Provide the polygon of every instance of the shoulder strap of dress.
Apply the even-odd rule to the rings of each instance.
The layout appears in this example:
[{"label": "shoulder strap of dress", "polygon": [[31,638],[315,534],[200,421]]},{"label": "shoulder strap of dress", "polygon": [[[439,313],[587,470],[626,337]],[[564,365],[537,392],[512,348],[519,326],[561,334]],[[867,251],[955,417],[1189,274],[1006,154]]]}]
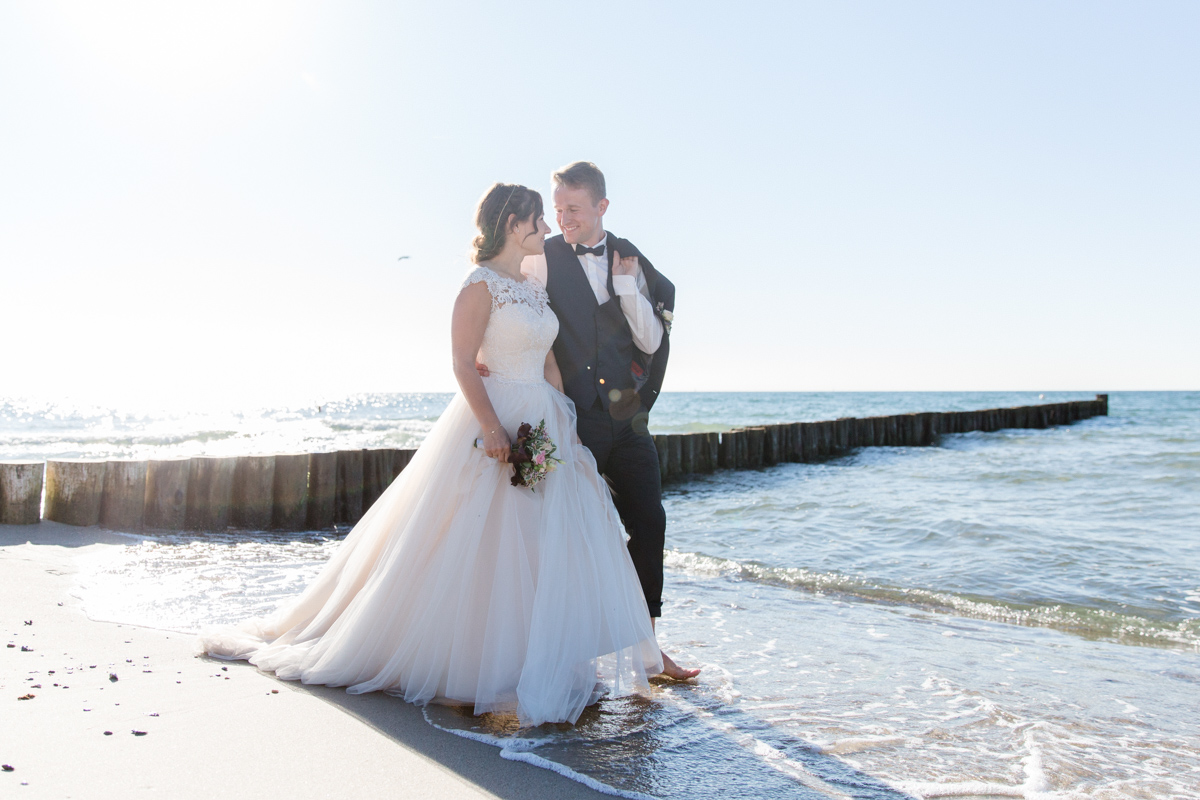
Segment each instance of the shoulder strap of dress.
[{"label": "shoulder strap of dress", "polygon": [[460,288],[461,289],[479,282],[485,282],[491,292],[495,282],[499,277],[496,273],[484,266],[479,266],[470,272]]}]

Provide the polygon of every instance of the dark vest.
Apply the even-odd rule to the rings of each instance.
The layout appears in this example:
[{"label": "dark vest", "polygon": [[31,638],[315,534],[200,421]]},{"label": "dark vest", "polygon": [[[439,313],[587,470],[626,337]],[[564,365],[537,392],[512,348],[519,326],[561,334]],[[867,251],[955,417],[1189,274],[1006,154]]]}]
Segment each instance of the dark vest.
[{"label": "dark vest", "polygon": [[638,256],[655,311],[674,310],[674,287],[650,265],[631,243],[608,234],[606,252],[609,262],[608,285],[609,301],[601,305],[597,302],[586,274],[571,246],[559,235],[546,240],[547,288],[550,304],[561,324],[553,349],[563,380],[565,392],[580,410],[590,409],[597,400],[615,416],[629,418],[644,404],[648,410],[657,398],[669,353],[669,335],[665,334],[658,351],[652,355],[642,353],[633,343],[632,334],[613,286],[611,267],[614,247],[624,256]]}]

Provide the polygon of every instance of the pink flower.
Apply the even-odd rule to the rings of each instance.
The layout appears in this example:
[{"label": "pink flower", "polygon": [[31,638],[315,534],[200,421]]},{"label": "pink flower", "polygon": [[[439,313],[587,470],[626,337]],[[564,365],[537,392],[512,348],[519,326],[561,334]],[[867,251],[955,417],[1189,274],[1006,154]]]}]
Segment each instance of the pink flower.
[{"label": "pink flower", "polygon": [[540,466],[540,465],[544,464],[546,457],[545,453],[539,452],[534,458],[534,463]]}]

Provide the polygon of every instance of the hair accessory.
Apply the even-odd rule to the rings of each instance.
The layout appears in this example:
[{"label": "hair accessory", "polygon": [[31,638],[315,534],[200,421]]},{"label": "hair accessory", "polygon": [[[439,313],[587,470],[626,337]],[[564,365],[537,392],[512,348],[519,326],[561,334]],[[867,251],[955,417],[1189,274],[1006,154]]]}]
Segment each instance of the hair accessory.
[{"label": "hair accessory", "polygon": [[493,234],[493,239],[495,239],[498,231],[498,227],[502,219],[507,206],[513,195],[517,186],[513,185],[509,196],[506,200],[503,206],[495,224]]}]

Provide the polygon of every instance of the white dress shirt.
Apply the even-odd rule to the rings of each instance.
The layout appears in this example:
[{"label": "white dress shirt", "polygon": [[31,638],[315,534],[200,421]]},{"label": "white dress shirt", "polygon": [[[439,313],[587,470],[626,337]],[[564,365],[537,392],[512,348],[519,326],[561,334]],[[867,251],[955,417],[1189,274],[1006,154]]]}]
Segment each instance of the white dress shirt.
[{"label": "white dress shirt", "polygon": [[[613,275],[613,285],[623,313],[630,327],[634,343],[643,353],[654,354],[660,346],[663,334],[662,322],[654,312],[651,305],[647,282],[639,264],[634,275]],[[607,246],[604,255],[582,254],[577,257],[587,277],[598,304],[602,305],[611,299],[607,288],[608,264],[607,235],[597,244]],[[547,281],[547,268],[545,255],[527,256],[522,263],[522,272],[528,277],[534,278],[545,286]]]}]

